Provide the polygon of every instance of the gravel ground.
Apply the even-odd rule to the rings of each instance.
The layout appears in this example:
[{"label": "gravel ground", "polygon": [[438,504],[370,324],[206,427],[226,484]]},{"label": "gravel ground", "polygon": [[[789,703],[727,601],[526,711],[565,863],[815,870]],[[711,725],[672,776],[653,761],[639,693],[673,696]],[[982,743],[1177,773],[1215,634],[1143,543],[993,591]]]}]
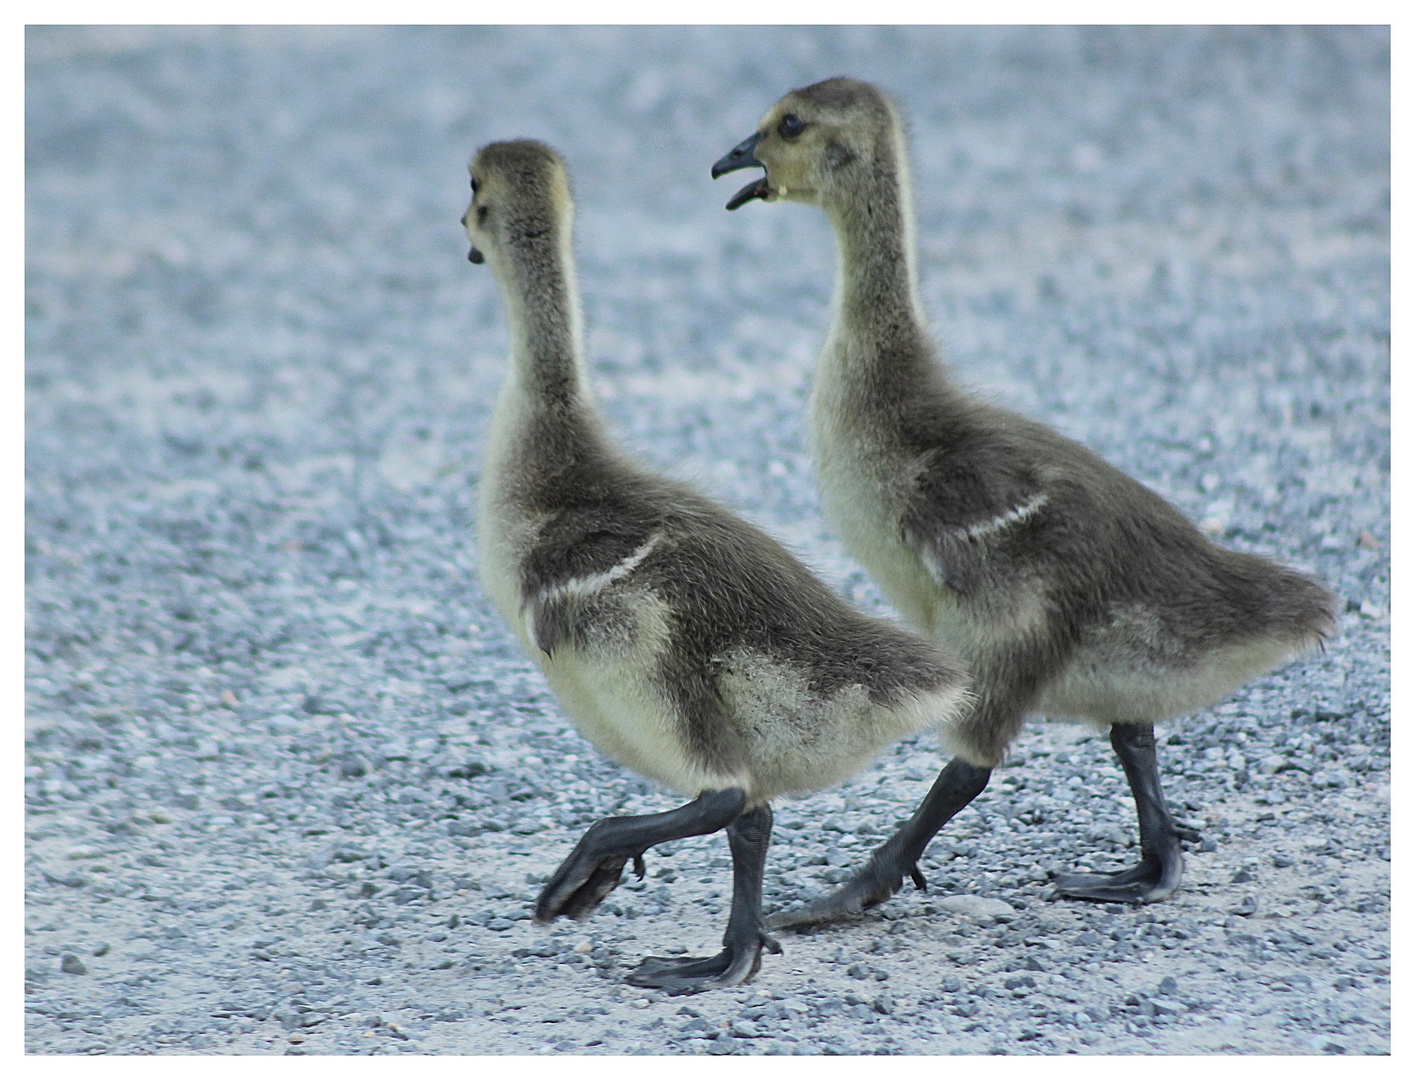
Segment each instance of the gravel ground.
[{"label": "gravel ground", "polygon": [[[1389,1044],[1389,35],[1383,30],[502,30],[57,30],[27,34],[27,770],[26,1045],[32,1053],[1388,1053]],[[617,431],[649,462],[698,482],[789,543],[863,608],[886,611],[878,593],[819,519],[801,414],[835,273],[832,240],[818,211],[753,205],[729,216],[707,170],[785,89],[840,72],[881,81],[912,116],[924,299],[961,378],[1005,404],[1057,426],[1160,491],[1224,542],[1315,571],[1342,595],[1346,614],[1330,648],[1161,733],[1165,785],[1180,816],[1203,831],[1179,897],[1144,910],[1052,900],[1048,871],[1133,860],[1133,809],[1109,747],[1086,728],[1033,722],[989,789],[926,853],[927,892],[908,890],[854,924],[790,936],[751,986],[681,999],[633,990],[621,975],[646,952],[716,950],[731,893],[724,837],[667,844],[586,923],[536,928],[529,913],[540,884],[594,818],[668,808],[675,798],[605,761],[574,732],[479,590],[472,533],[481,435],[504,364],[506,327],[490,275],[465,263],[466,158],[490,138],[538,135],[564,150],[581,199],[579,246],[595,381]],[[765,889],[772,909],[831,888],[918,802],[941,762],[923,737],[902,743],[846,786],[781,806]]]}]

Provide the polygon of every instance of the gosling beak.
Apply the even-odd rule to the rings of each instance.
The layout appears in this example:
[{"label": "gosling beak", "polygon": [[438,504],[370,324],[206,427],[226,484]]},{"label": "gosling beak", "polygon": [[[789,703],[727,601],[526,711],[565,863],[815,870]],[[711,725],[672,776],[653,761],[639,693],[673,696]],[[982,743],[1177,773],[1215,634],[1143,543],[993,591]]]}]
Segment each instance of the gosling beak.
[{"label": "gosling beak", "polygon": [[[765,169],[765,165],[756,158],[754,151],[762,136],[759,131],[740,143],[713,165],[711,175],[715,179],[729,172],[753,166]],[[765,200],[772,194],[767,176],[763,176],[737,192],[726,205],[726,209],[734,210],[749,201],[759,198]]]},{"label": "gosling beak", "polygon": [[[468,261],[474,264],[480,264],[484,263],[484,255],[473,245],[468,252]],[[463,214],[459,220],[464,229],[467,227],[468,223],[469,210]]]}]

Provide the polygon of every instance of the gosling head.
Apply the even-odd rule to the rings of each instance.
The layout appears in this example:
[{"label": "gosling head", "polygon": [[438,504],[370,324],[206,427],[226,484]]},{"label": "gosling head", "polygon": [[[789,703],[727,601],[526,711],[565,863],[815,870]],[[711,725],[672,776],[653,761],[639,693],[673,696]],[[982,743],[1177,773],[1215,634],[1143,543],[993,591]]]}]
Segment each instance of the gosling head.
[{"label": "gosling head", "polygon": [[894,174],[902,152],[902,130],[895,109],[885,94],[870,83],[839,77],[791,91],[767,112],[757,131],[713,165],[712,177],[752,166],[764,168],[765,175],[740,190],[726,205],[731,211],[754,199],[802,201],[829,209],[858,197],[861,186],[884,171]]},{"label": "gosling head", "polygon": [[553,149],[533,139],[490,143],[479,150],[470,165],[472,200],[461,221],[472,244],[467,259],[479,265],[489,258],[495,271],[505,266],[508,258],[540,260],[546,251],[553,252],[560,236],[566,232],[573,210],[568,177],[563,161]]}]

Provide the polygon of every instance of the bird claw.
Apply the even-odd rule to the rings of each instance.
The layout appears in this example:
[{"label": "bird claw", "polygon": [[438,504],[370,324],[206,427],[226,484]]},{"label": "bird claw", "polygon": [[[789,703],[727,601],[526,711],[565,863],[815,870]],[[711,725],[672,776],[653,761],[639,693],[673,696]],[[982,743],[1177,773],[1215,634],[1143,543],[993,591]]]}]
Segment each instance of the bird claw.
[{"label": "bird claw", "polygon": [[646,873],[646,868],[642,853],[638,853],[633,856],[633,868],[638,880],[643,880]]}]

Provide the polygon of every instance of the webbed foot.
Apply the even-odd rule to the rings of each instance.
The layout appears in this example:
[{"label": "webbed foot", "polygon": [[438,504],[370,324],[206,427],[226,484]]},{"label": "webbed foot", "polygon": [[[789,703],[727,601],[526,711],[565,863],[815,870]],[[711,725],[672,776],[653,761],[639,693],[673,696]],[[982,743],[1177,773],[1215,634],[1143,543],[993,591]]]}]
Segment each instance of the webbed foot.
[{"label": "webbed foot", "polygon": [[561,915],[581,920],[593,911],[620,882],[624,865],[632,859],[636,874],[642,879],[645,869],[642,854],[648,848],[665,841],[710,833],[729,824],[741,813],[746,794],[739,788],[705,792],[692,802],[674,810],[644,816],[603,819],[590,827],[544,888],[536,902],[535,921],[547,924]]},{"label": "webbed foot", "polygon": [[706,958],[646,956],[626,977],[626,981],[633,985],[664,990],[671,994],[693,994],[716,988],[734,986],[750,980],[760,968],[763,949],[778,955],[782,950],[778,942],[765,933],[759,931],[727,945],[718,955]]},{"label": "webbed foot", "polygon": [[774,914],[766,924],[772,929],[818,925],[852,917],[887,900],[899,891],[907,874],[920,891],[927,885],[917,863],[929,842],[944,824],[974,799],[987,786],[991,769],[970,764],[961,758],[954,758],[943,769],[914,815],[883,845],[872,854],[867,865],[836,892],[799,908]]},{"label": "webbed foot", "polygon": [[1146,904],[1164,900],[1178,890],[1182,878],[1184,863],[1179,841],[1199,841],[1197,831],[1176,824],[1166,805],[1161,786],[1152,724],[1112,724],[1110,736],[1112,746],[1123,767],[1135,801],[1140,831],[1142,860],[1131,868],[1110,873],[1065,873],[1056,875],[1054,882],[1058,895],[1069,898],[1106,902]]},{"label": "webbed foot", "polygon": [[542,924],[550,922],[561,915],[579,920],[588,916],[621,882],[623,868],[629,857],[611,856],[597,859],[582,850],[583,841],[560,866],[542,891],[536,903],[535,921]]},{"label": "webbed foot", "polygon": [[1176,844],[1171,857],[1163,858],[1157,855],[1145,855],[1137,865],[1124,870],[1107,873],[1063,873],[1056,876],[1054,884],[1058,894],[1067,898],[1119,903],[1146,904],[1166,899],[1178,889],[1182,877],[1183,860]]},{"label": "webbed foot", "polygon": [[742,814],[727,828],[734,868],[733,907],[723,939],[724,950],[714,957],[646,957],[625,979],[632,985],[661,989],[673,994],[688,994],[738,985],[752,978],[760,968],[763,949],[780,954],[781,946],[766,931],[761,908],[762,877],[773,818],[769,805],[764,804]]},{"label": "webbed foot", "polygon": [[878,851],[864,868],[834,893],[810,902],[802,907],[774,914],[767,919],[767,927],[777,929],[821,925],[853,917],[889,899],[901,889],[905,873],[909,875],[918,889],[925,889],[926,882],[916,863],[904,868],[880,858]]}]

